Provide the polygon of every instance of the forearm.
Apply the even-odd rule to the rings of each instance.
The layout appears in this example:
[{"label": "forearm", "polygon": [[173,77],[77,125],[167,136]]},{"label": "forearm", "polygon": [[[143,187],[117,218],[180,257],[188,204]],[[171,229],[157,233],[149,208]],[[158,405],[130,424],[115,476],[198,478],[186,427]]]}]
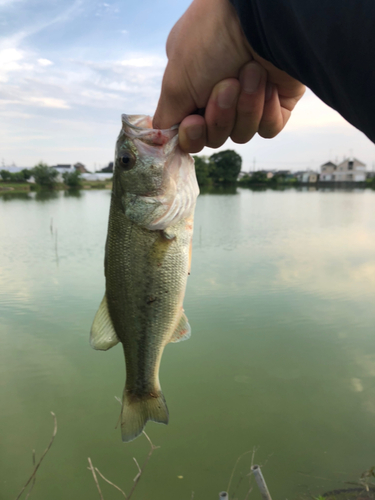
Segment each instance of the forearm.
[{"label": "forearm", "polygon": [[375,101],[373,94],[375,83],[374,55],[375,51],[374,21],[375,17],[375,2],[369,0],[231,0],[241,21],[242,28],[252,48],[262,57],[312,89],[314,93],[375,142],[375,123],[373,117],[375,113]]}]

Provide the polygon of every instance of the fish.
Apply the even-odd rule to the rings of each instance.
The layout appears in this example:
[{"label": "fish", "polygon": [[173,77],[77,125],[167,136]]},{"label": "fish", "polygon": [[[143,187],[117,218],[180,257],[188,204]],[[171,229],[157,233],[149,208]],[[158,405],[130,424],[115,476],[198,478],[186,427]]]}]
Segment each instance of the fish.
[{"label": "fish", "polygon": [[159,382],[159,368],[165,345],[188,339],[191,334],[191,328],[183,308],[183,302],[191,261],[194,212],[199,189],[196,177],[193,158],[181,150],[178,143],[178,125],[166,130],[152,129],[152,116],[123,114],[122,127],[116,143],[113,180],[107,238],[105,246],[105,269],[106,291],[95,317],[90,334],[90,344],[96,350],[107,350],[119,343],[123,345],[126,369],[126,380],[122,398],[121,425],[122,440],[127,443],[140,435],[148,420],[167,425],[169,418],[168,408]]}]

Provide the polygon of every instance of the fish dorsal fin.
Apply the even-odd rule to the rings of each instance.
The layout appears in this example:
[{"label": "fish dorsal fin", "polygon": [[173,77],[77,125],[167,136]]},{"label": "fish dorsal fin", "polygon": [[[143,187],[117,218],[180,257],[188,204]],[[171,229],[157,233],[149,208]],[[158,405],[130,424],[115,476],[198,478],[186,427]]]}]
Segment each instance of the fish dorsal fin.
[{"label": "fish dorsal fin", "polygon": [[191,328],[188,322],[187,316],[183,313],[182,313],[181,317],[176,329],[173,334],[169,342],[175,343],[178,342],[189,339],[191,335]]},{"label": "fish dorsal fin", "polygon": [[115,332],[112,321],[109,314],[107,303],[106,295],[104,295],[103,299],[95,316],[93,324],[91,328],[90,337],[90,344],[94,349],[99,350],[108,350],[119,342],[119,340]]}]

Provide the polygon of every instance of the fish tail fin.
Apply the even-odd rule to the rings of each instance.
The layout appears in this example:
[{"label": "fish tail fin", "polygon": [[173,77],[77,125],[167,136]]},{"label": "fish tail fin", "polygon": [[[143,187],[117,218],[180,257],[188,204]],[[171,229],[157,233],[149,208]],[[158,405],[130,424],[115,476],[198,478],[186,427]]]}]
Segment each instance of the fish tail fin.
[{"label": "fish tail fin", "polygon": [[168,424],[169,418],[168,410],[164,396],[160,389],[137,397],[126,388],[124,388],[121,417],[121,429],[123,442],[128,442],[133,440],[142,433],[147,421],[151,420],[160,423]]}]

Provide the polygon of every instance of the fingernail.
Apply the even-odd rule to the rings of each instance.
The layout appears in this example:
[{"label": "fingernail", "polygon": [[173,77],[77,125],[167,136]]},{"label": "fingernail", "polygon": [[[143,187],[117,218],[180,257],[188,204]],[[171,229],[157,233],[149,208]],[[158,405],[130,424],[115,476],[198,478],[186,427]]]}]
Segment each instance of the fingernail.
[{"label": "fingernail", "polygon": [[273,93],[274,85],[272,83],[268,82],[266,83],[265,96],[265,101],[269,101],[271,98]]},{"label": "fingernail", "polygon": [[199,125],[192,125],[194,126],[187,127],[186,132],[187,135],[190,140],[195,141],[199,139],[203,136],[203,126]]},{"label": "fingernail", "polygon": [[251,94],[257,91],[260,83],[261,77],[262,72],[260,66],[256,63],[249,63],[243,70],[240,76],[240,82],[242,90],[246,93]]},{"label": "fingernail", "polygon": [[230,83],[225,83],[220,85],[218,89],[217,100],[218,106],[222,109],[228,109],[234,106],[238,95],[238,89]]}]

